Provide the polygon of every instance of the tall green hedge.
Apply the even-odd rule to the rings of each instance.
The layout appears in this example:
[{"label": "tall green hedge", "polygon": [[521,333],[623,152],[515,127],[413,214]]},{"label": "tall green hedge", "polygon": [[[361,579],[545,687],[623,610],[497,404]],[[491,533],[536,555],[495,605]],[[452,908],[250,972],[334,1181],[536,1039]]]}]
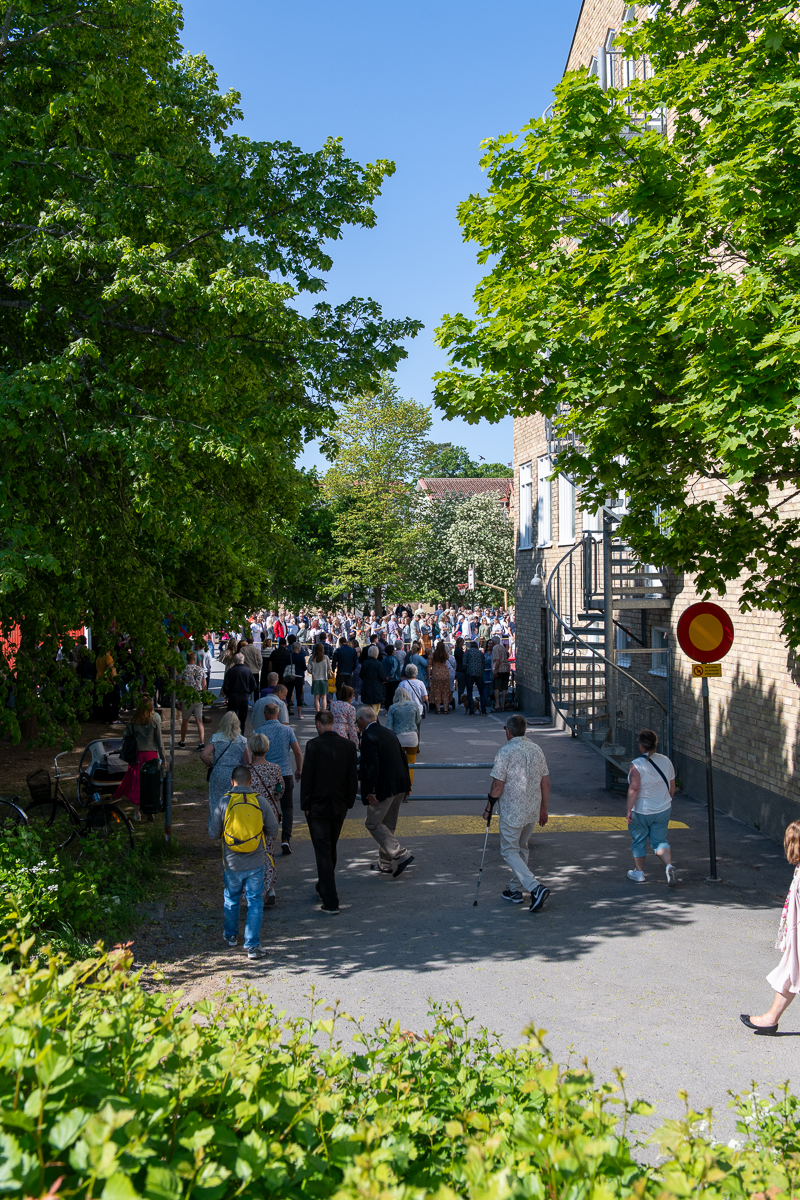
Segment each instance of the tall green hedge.
[{"label": "tall green hedge", "polygon": [[[308,1020],[282,1018],[256,993],[180,1008],[176,998],[144,988],[125,957],[102,957],[67,966],[58,957],[28,962],[32,939],[17,949],[20,968],[0,967],[0,1191],[30,1197],[50,1195],[153,1200],[221,1200],[238,1196],[415,1200],[430,1195],[496,1200],[610,1200],[614,1197],[715,1196],[793,1195],[799,1173],[793,1097],[777,1113],[751,1106],[749,1127],[757,1136],[743,1151],[713,1145],[697,1132],[697,1113],[662,1131],[669,1146],[669,1160],[657,1169],[637,1162],[624,1128],[630,1114],[650,1111],[647,1105],[627,1103],[611,1085],[596,1086],[586,1067],[560,1069],[535,1035],[526,1047],[507,1051],[482,1032],[473,1035],[458,1010],[435,1010],[431,1031],[421,1036],[388,1026],[372,1034],[355,1031],[356,1048],[348,1052],[336,1040],[336,1013],[318,1007]],[[759,1147],[757,1138],[772,1122],[783,1131],[780,1155]]]}]

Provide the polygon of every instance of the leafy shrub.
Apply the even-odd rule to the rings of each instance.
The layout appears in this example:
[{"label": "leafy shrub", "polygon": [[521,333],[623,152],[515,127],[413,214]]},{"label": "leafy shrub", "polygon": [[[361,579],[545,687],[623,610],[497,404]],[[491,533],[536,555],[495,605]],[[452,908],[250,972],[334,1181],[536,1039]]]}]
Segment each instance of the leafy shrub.
[{"label": "leafy shrub", "polygon": [[[281,1021],[259,994],[248,994],[179,1010],[174,998],[147,992],[128,971],[125,957],[93,959],[64,968],[58,956],[33,965],[13,939],[23,965],[18,971],[0,967],[0,1191],[42,1197],[49,1191],[112,1200],[226,1200],[238,1196],[351,1200],[417,1200],[430,1195],[494,1200],[612,1200],[616,1197],[656,1200],[665,1196],[738,1197],[769,1191],[771,1198],[792,1194],[796,1181],[797,1127],[793,1120],[779,1158],[753,1144],[742,1150],[716,1147],[698,1134],[696,1113],[664,1129],[671,1157],[657,1169],[636,1162],[624,1130],[628,1114],[650,1109],[618,1098],[612,1085],[596,1087],[586,1068],[559,1070],[535,1036],[527,1047],[509,1050],[493,1045],[484,1031],[470,1038],[467,1023],[458,1011],[435,1010],[432,1031],[421,1039],[394,1026],[355,1035],[357,1050],[346,1053],[335,1040],[335,1015]],[[763,1108],[757,1121],[771,1119]]]},{"label": "leafy shrub", "polygon": [[5,830],[0,840],[0,928],[34,936],[38,944],[50,943],[53,948],[84,957],[98,936],[111,940],[124,935],[137,920],[136,907],[143,898],[152,896],[154,887],[164,886],[163,873],[158,869],[165,856],[173,856],[179,851],[173,846],[167,846],[157,833],[139,838],[135,853],[123,862],[109,858],[106,847],[89,836],[56,854],[49,831],[21,827]]}]

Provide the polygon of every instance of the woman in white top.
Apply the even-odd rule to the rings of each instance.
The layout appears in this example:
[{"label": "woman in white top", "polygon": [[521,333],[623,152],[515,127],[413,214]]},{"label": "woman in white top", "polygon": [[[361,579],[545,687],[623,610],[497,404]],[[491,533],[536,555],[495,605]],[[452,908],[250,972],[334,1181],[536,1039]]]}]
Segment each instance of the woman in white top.
[{"label": "woman in white top", "polygon": [[642,756],[633,760],[628,774],[627,817],[632,839],[632,851],[635,867],[627,873],[630,881],[641,884],[645,882],[644,867],[648,837],[652,848],[665,865],[668,886],[673,887],[677,881],[675,868],[672,864],[668,833],[672,801],[675,789],[675,772],[672,763],[666,756],[656,753],[658,739],[655,732],[645,729],[640,732],[637,743]]},{"label": "woman in white top", "polygon": [[315,711],[325,711],[327,707],[327,700],[329,689],[328,682],[332,675],[330,664],[330,659],[325,653],[322,641],[315,645],[306,670],[312,681],[312,689]]}]

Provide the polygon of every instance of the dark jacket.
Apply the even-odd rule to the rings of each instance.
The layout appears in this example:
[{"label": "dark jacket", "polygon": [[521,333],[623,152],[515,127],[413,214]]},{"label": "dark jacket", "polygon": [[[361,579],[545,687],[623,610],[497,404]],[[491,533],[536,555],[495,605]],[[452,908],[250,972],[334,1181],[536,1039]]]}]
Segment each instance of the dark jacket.
[{"label": "dark jacket", "polygon": [[258,689],[252,671],[244,664],[234,664],[225,674],[221,690],[229,701],[243,701]]},{"label": "dark jacket", "polygon": [[335,816],[350,808],[354,803],[358,787],[357,751],[353,742],[330,730],[322,733],[307,743],[301,778],[301,810],[317,816]]},{"label": "dark jacket", "polygon": [[386,676],[384,669],[378,658],[367,658],[361,665],[361,699],[364,704],[375,704],[382,703],[384,699],[384,683]]},{"label": "dark jacket", "polygon": [[361,737],[361,795],[363,803],[367,804],[367,795],[375,794],[379,803],[393,795],[411,792],[411,782],[406,756],[395,733],[375,721],[368,726]]},{"label": "dark jacket", "polygon": [[352,674],[355,670],[358,660],[358,653],[352,646],[347,645],[339,647],[333,652],[332,665],[337,674]]}]

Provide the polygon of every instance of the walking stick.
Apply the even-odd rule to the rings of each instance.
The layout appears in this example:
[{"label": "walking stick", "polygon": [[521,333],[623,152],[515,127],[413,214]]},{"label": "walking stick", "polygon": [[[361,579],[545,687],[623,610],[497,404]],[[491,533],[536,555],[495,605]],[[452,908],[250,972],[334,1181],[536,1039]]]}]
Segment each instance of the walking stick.
[{"label": "walking stick", "polygon": [[482,856],[478,875],[476,891],[476,897],[473,906],[478,906],[478,897],[488,840],[488,836],[491,819],[493,812],[493,799],[489,797],[491,807],[489,816],[486,825],[486,831]]}]

